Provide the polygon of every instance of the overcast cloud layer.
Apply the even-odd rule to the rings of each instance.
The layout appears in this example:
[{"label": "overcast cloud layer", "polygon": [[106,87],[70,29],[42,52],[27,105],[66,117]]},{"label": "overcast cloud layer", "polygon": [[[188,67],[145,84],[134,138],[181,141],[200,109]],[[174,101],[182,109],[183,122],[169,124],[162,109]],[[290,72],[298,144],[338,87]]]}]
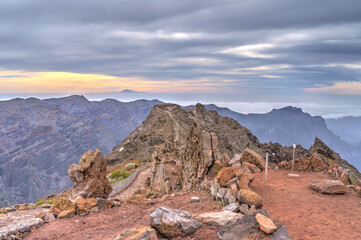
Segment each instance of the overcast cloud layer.
[{"label": "overcast cloud layer", "polygon": [[[66,72],[100,74],[128,78],[140,78],[146,81],[165,81],[169,86],[169,92],[178,90],[171,88],[173,82],[185,81],[188,88],[183,86],[182,91],[230,94],[237,97],[229,101],[266,102],[315,103],[323,105],[361,105],[361,2],[357,0],[340,1],[324,0],[290,0],[208,1],[136,0],[127,1],[113,0],[96,1],[92,0],[62,1],[36,0],[0,0],[0,70],[9,71],[40,72]],[[18,76],[0,76],[0,82],[10,81]],[[11,90],[2,88],[0,94]]]}]

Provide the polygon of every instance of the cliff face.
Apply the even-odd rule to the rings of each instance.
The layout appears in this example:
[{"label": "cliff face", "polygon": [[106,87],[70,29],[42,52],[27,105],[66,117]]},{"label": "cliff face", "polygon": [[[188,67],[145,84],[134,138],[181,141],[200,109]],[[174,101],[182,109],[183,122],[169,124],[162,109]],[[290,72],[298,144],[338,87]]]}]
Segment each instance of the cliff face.
[{"label": "cliff face", "polygon": [[152,169],[151,186],[158,190],[166,192],[179,189],[189,190],[197,188],[212,165],[219,161],[218,164],[226,163],[228,159],[238,153],[242,153],[246,148],[250,148],[264,156],[264,153],[257,138],[246,128],[242,126],[236,121],[230,118],[219,115],[217,112],[205,110],[204,105],[198,104],[193,108],[188,110],[183,110],[180,106],[172,104],[156,105],[146,120],[106,157],[109,164],[114,165],[120,162],[136,159],[149,158],[152,156]]},{"label": "cliff face", "polygon": [[223,153],[227,153],[230,158],[235,154],[243,152],[246,147],[250,148],[262,153],[258,139],[246,128],[242,126],[236,121],[230,118],[219,115],[216,111],[207,111],[202,104],[198,104],[193,108],[186,110],[175,104],[164,104],[155,106],[151,111],[149,115],[143,123],[138,127],[119,145],[113,148],[112,152],[106,156],[109,164],[113,165],[120,162],[136,159],[151,157],[154,151],[162,149],[166,149],[170,151],[177,150],[186,147],[187,141],[191,128],[198,128],[206,132],[215,134],[218,138],[218,149]]},{"label": "cliff face", "polygon": [[9,205],[13,203],[18,203],[34,201],[38,198],[57,192],[70,187],[71,183],[67,175],[67,168],[72,164],[77,162],[86,150],[98,148],[103,152],[108,152],[124,138],[144,120],[154,105],[162,102],[141,100],[128,103],[124,103],[114,100],[106,100],[99,102],[88,101],[84,96],[71,96],[63,98],[39,100],[34,98],[24,99],[16,99],[0,102],[0,206]]}]

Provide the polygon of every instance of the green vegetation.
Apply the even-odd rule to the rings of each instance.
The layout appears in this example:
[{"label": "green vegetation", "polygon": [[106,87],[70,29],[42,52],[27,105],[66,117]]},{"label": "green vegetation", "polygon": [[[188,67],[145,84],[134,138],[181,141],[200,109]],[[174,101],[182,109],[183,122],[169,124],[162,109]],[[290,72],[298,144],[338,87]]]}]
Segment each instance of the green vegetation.
[{"label": "green vegetation", "polygon": [[128,178],[130,175],[130,173],[124,170],[117,169],[119,170],[116,170],[110,174],[111,183],[117,182],[124,179]]},{"label": "green vegetation", "polygon": [[135,168],[139,167],[139,164],[134,163],[130,163],[126,165],[125,165],[124,169],[127,170],[135,169]]},{"label": "green vegetation", "polygon": [[57,201],[55,200],[49,200],[47,203],[51,205],[55,203]]},{"label": "green vegetation", "polygon": [[41,200],[37,202],[36,205],[37,206],[41,205],[41,204],[45,203],[45,200]]}]

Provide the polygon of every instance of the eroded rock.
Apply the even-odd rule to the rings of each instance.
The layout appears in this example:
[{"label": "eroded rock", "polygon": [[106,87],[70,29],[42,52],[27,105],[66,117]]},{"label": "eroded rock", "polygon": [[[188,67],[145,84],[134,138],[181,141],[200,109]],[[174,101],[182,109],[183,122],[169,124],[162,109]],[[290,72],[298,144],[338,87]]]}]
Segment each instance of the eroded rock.
[{"label": "eroded rock", "polygon": [[158,240],[158,238],[154,229],[149,226],[139,226],[129,229],[127,229],[123,231],[115,237],[111,239],[113,240]]},{"label": "eroded rock", "polygon": [[156,229],[163,236],[171,239],[177,237],[183,237],[191,235],[195,232],[201,227],[201,223],[197,220],[191,218],[192,214],[188,212],[179,210],[172,209],[165,206],[161,206],[156,209],[150,216],[150,225]]},{"label": "eroded rock", "polygon": [[339,180],[320,179],[316,179],[314,180],[313,180],[309,186],[310,186],[310,188],[318,192],[325,194],[332,194],[330,195],[337,194],[344,194],[347,190],[346,186]]},{"label": "eroded rock", "polygon": [[75,200],[78,196],[85,198],[107,198],[110,193],[111,193],[112,189],[109,182],[106,178],[106,173],[107,163],[102,153],[98,150],[94,151],[90,150],[83,155],[78,164],[73,164],[69,167],[68,172],[70,178],[75,184],[71,190],[70,197]]},{"label": "eroded rock", "polygon": [[212,212],[199,214],[193,217],[203,223],[210,226],[215,226],[219,227],[224,226],[228,223],[232,222],[236,222],[238,218],[239,219],[243,217],[243,215],[239,213],[237,213],[230,211],[223,211],[219,212]]}]

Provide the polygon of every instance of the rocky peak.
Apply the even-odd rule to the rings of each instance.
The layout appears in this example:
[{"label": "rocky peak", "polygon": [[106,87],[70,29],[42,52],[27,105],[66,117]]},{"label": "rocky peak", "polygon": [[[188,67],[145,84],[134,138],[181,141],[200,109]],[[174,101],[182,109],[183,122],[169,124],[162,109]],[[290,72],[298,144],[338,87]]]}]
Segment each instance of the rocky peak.
[{"label": "rocky peak", "polygon": [[180,106],[173,104],[155,105],[146,120],[106,157],[109,164],[113,165],[122,162],[135,159],[150,158],[152,155],[152,173],[151,184],[155,189],[167,192],[172,190],[183,189],[189,190],[197,188],[211,167],[218,161],[219,164],[226,164],[228,157],[243,152],[246,148],[250,148],[263,155],[263,153],[257,138],[246,128],[242,126],[236,121],[230,118],[218,115],[216,111],[208,111],[202,104],[198,104],[194,107],[188,110],[184,110]]},{"label": "rocky peak", "polygon": [[339,161],[341,158],[339,154],[335,152],[325,144],[322,140],[317,137],[316,136],[314,143],[310,148],[309,151],[311,154],[316,153],[329,159]]}]

